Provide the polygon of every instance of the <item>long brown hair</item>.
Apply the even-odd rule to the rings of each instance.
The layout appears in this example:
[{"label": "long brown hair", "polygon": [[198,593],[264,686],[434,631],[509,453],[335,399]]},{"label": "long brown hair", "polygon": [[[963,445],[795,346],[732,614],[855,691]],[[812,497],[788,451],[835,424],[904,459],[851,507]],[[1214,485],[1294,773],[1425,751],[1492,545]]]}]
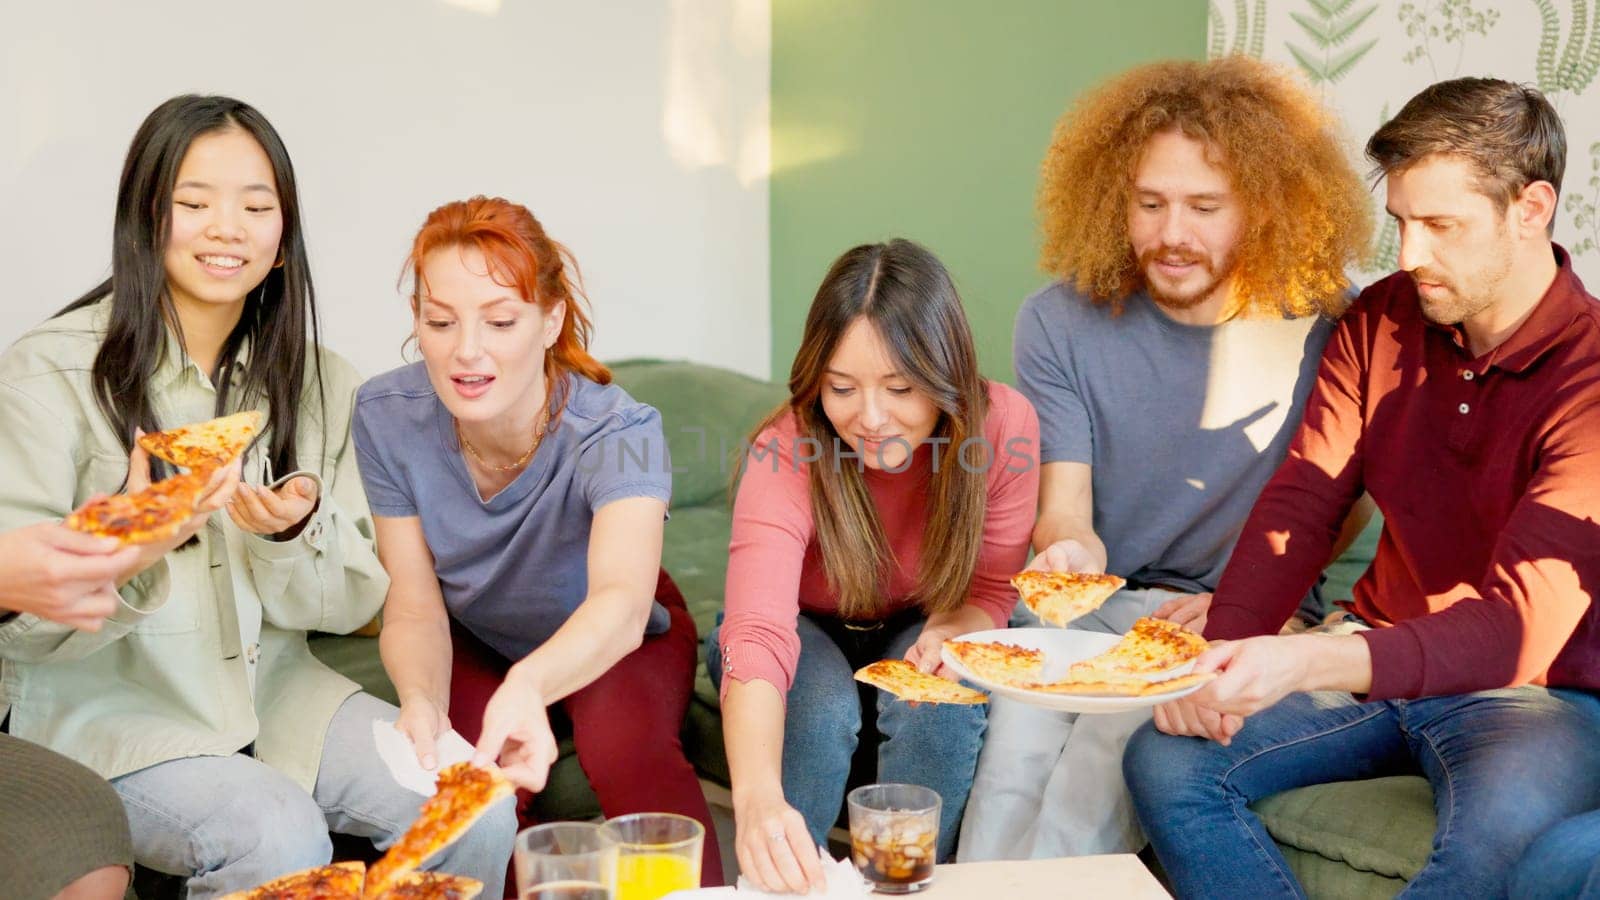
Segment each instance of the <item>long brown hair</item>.
[{"label": "long brown hair", "polygon": [[969,438],[983,439],[989,385],[979,374],[971,332],[958,295],[946,269],[930,251],[911,241],[901,239],[851,248],[835,261],[815,293],[789,379],[790,399],[754,430],[752,442],[767,428],[792,412],[800,439],[812,438],[824,449],[822,460],[809,466],[810,497],[818,544],[830,589],[839,597],[839,613],[846,618],[875,618],[885,607],[888,578],[895,561],[859,465],[845,463],[831,450],[844,444],[823,410],[821,396],[825,372],[842,336],[855,321],[865,317],[886,345],[901,374],[942,412],[932,437],[949,440],[928,486],[927,515],[915,593],[916,600],[927,613],[950,611],[966,601],[981,544],[987,497],[987,467],[995,461],[991,452],[979,463],[957,452]]}]

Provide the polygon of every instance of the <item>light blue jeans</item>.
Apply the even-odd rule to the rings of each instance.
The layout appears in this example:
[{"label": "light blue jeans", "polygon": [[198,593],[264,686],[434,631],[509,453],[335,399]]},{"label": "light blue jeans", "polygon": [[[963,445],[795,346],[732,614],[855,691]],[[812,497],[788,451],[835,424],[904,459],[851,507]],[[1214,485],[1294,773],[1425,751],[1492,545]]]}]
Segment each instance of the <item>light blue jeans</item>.
[{"label": "light blue jeans", "polygon": [[[360,692],[345,700],[328,727],[314,794],[309,794],[280,772],[246,755],[193,757],[165,762],[112,780],[124,803],[132,832],[135,860],[150,869],[187,877],[188,898],[207,898],[251,887],[287,873],[329,863],[332,852],[329,831],[371,838],[380,850],[393,843],[416,816],[424,797],[396,784],[377,754],[372,733],[373,719],[393,722],[398,712],[392,705]],[[511,798],[492,807],[463,837],[430,859],[423,867],[481,879],[484,897],[500,898],[517,826]]]},{"label": "light blue jeans", "polygon": [[[813,840],[822,847],[843,806],[847,783],[863,724],[863,698],[870,698],[881,738],[877,752],[876,781],[918,784],[934,790],[941,798],[938,856],[940,862],[952,860],[987,721],[983,705],[921,704],[914,708],[887,693],[853,681],[854,670],[875,660],[901,658],[920,635],[925,619],[897,617],[887,626],[858,640],[859,647],[843,648],[806,614],[796,618],[801,649],[793,686],[787,695],[782,768],[784,797],[804,818]],[[707,637],[707,655],[711,677],[719,682],[722,673],[718,627]]]},{"label": "light blue jeans", "polygon": [[[1130,735],[1152,717],[1148,707],[1120,713],[1082,715],[1052,710],[995,695],[989,699],[988,726],[960,839],[959,861],[1006,860],[1137,852],[1146,844],[1120,773],[1123,752]],[[1098,609],[1070,623],[1073,630],[1124,634],[1134,623],[1180,594],[1162,589],[1119,590]],[[1041,627],[1040,621],[1020,603],[1012,617],[1012,627]]]},{"label": "light blue jeans", "polygon": [[1349,694],[1327,692],[1294,694],[1248,719],[1228,747],[1201,738],[1164,735],[1149,724],[1134,734],[1124,758],[1124,772],[1142,823],[1179,897],[1297,897],[1305,894],[1250,804],[1266,796],[1305,785],[1410,773],[1424,774],[1433,786],[1437,825],[1429,860],[1401,893],[1407,897],[1505,897],[1512,868],[1535,837],[1559,821],[1600,804],[1600,699],[1586,692],[1526,687],[1453,696],[1361,703]]}]

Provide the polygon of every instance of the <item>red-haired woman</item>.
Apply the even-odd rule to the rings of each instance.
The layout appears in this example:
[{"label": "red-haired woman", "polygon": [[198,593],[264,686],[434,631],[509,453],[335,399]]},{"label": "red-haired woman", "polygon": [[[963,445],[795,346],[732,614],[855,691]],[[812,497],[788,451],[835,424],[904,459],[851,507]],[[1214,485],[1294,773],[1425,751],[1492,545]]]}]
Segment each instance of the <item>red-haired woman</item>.
[{"label": "red-haired woman", "polygon": [[575,263],[526,208],[502,199],[476,197],[434,209],[416,237],[407,264],[420,361],[366,382],[358,394],[354,428],[358,459],[374,518],[381,561],[391,577],[381,639],[382,658],[402,701],[397,727],[411,739],[425,768],[436,764],[435,740],[451,723],[476,744],[481,762],[498,758],[510,778],[529,790],[541,790],[557,752],[550,717],[569,719],[579,760],[608,816],[645,810],[675,811],[702,821],[707,831],[702,879],[718,885],[722,873],[707,805],[678,739],[696,664],[695,626],[671,581],[657,577],[671,476],[659,414],[610,383],[610,372],[586,352],[591,326],[580,304]]}]

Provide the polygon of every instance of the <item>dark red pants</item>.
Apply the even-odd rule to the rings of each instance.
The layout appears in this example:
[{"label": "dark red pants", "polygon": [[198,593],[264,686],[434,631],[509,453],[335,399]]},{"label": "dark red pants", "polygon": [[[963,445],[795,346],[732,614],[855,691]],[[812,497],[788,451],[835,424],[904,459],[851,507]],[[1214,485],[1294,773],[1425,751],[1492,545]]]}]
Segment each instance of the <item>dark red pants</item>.
[{"label": "dark red pants", "polygon": [[[695,628],[680,591],[663,569],[655,594],[670,615],[669,631],[644,638],[642,645],[589,685],[557,702],[571,726],[578,759],[607,817],[653,811],[678,813],[701,821],[706,833],[702,862],[702,885],[719,887],[724,880],[713,822],[694,770],[684,755],[680,734],[692,688],[699,648]],[[453,655],[449,717],[454,728],[473,744],[481,732],[484,707],[512,663],[452,620]],[[524,795],[517,805],[520,827],[536,824]],[[508,876],[508,896],[514,896],[514,879]]]}]

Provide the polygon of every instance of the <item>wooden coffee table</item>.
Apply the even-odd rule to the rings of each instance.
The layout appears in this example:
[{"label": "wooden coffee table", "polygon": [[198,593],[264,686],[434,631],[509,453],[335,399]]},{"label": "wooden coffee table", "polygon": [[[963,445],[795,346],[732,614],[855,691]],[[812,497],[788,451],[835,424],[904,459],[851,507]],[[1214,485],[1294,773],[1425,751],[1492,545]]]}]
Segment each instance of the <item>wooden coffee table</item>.
[{"label": "wooden coffee table", "polygon": [[1115,854],[1022,861],[997,861],[941,865],[936,868],[932,885],[911,897],[928,900],[966,900],[989,897],[997,900],[1054,900],[1069,893],[1075,896],[1165,900],[1170,896],[1134,854]]}]

